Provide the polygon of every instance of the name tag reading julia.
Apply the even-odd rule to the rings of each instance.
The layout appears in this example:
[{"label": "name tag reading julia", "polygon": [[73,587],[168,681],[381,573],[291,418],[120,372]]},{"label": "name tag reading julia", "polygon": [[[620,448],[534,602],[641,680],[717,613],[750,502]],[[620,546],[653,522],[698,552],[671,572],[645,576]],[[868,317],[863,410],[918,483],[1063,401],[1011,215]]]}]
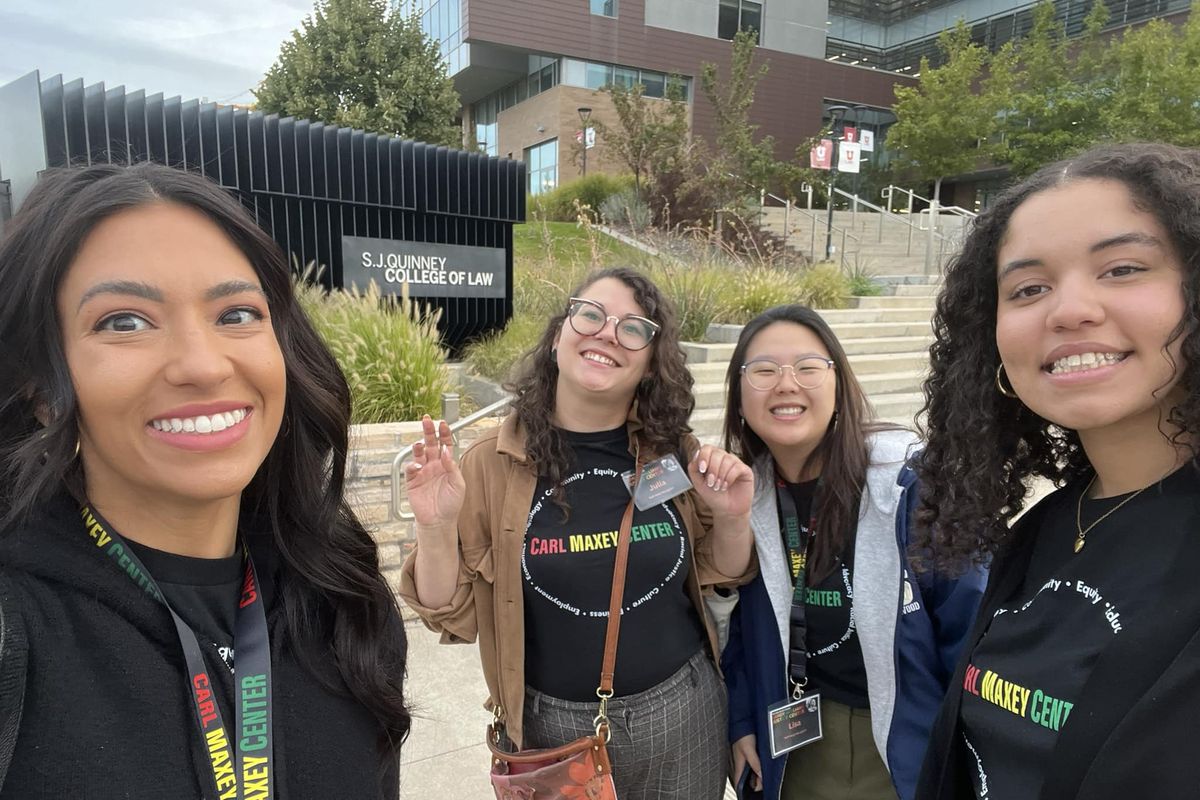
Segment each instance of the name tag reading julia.
[{"label": "name tag reading julia", "polygon": [[[643,511],[668,501],[692,488],[692,483],[676,456],[669,455],[644,465],[634,496],[634,501],[636,508]],[[631,487],[633,472],[629,471],[622,474],[627,487]]]},{"label": "name tag reading julia", "polygon": [[785,700],[771,706],[767,709],[772,757],[777,757],[798,748],[819,740],[823,737],[820,706],[820,694],[815,692],[806,695],[798,700]]}]

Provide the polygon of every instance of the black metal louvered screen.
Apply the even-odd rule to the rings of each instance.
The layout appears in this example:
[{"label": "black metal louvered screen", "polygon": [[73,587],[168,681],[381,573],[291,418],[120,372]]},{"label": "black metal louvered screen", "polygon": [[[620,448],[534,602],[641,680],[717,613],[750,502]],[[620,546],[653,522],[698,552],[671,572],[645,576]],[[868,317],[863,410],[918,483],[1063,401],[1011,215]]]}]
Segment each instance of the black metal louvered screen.
[{"label": "black metal louvered screen", "polygon": [[43,80],[35,73],[0,89],[0,177],[14,180],[14,202],[18,206],[40,169],[94,163],[126,164],[149,160],[205,175],[236,194],[298,266],[315,262],[325,268],[322,281],[331,288],[343,288],[343,236],[426,244],[476,247],[503,249],[503,296],[441,297],[426,291],[421,302],[442,309],[441,328],[445,345],[455,349],[471,338],[503,326],[512,313],[512,225],[525,219],[524,163],[315,122],[279,117],[245,109],[116,88],[53,77]]}]

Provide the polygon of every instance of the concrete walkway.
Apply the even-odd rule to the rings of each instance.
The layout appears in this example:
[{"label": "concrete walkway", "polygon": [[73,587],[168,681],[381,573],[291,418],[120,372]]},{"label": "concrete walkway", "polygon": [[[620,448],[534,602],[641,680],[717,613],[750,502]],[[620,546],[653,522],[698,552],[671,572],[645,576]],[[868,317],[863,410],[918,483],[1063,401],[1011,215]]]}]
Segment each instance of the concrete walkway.
[{"label": "concrete walkway", "polygon": [[[481,707],[487,695],[476,645],[440,645],[437,637],[418,622],[410,621],[406,627],[409,639],[408,681],[405,685],[415,712],[412,731],[402,751],[400,800],[495,800],[488,778],[489,756],[482,739],[491,716]],[[731,800],[735,797],[731,786],[725,796]]]}]

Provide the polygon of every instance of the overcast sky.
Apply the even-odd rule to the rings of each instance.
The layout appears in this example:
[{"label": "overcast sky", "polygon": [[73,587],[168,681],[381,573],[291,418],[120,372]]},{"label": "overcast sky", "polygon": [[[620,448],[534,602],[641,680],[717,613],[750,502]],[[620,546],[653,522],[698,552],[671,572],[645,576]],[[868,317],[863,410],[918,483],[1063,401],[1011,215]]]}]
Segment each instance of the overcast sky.
[{"label": "overcast sky", "polygon": [[109,89],[123,84],[128,89],[222,102],[253,102],[252,90],[278,55],[280,45],[312,9],[313,0],[201,0],[190,2],[161,0],[0,0],[0,85],[38,69],[43,79],[61,73],[66,81],[82,77],[86,84],[104,82]]}]

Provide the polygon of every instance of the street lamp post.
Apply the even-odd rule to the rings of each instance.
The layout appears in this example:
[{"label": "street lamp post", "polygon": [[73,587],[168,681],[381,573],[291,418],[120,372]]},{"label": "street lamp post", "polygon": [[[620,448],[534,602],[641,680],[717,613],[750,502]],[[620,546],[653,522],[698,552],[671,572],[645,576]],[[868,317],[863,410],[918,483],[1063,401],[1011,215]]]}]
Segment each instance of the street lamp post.
[{"label": "street lamp post", "polygon": [[579,107],[577,111],[581,120],[582,126],[581,136],[583,149],[582,158],[582,177],[586,177],[587,171],[588,129],[588,124],[592,111],[590,107]]},{"label": "street lamp post", "polygon": [[831,135],[832,145],[830,178],[827,205],[827,223],[825,255],[826,262],[832,260],[832,230],[834,203],[834,190],[838,171],[839,151],[839,142],[838,127],[849,107],[842,105],[832,105],[828,110],[831,116]]}]

